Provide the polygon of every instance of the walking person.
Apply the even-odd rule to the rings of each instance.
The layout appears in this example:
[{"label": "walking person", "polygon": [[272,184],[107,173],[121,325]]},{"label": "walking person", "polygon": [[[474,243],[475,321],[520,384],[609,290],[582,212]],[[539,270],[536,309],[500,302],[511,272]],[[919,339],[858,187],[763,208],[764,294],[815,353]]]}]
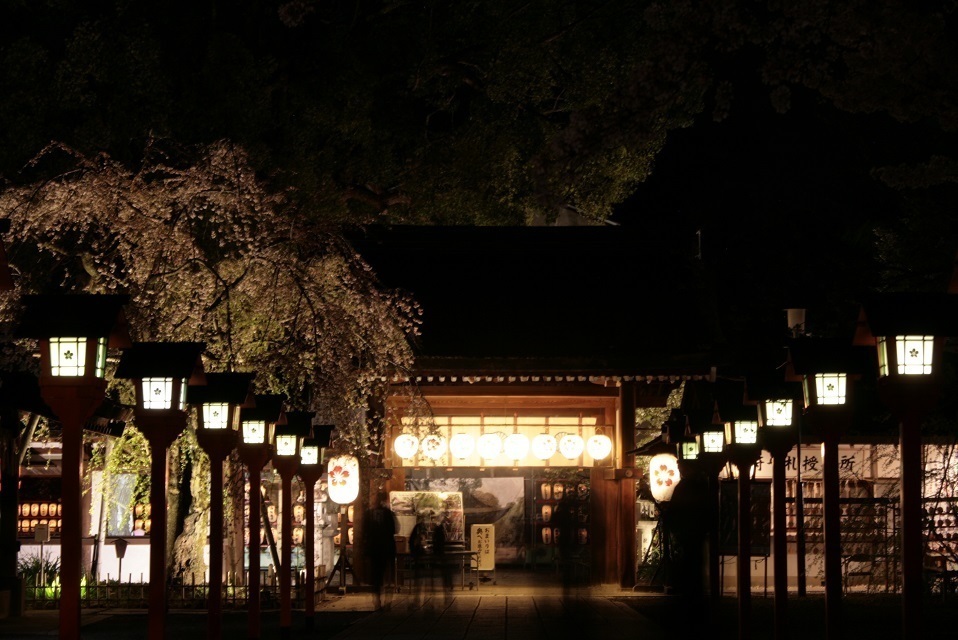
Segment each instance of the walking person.
[{"label": "walking person", "polygon": [[395,541],[396,526],[394,516],[388,505],[388,498],[384,495],[380,495],[376,506],[366,512],[364,522],[364,536],[363,553],[370,566],[370,579],[373,589],[374,608],[378,610],[384,607],[384,592],[385,594],[385,608],[389,609],[391,598],[385,588],[386,578],[395,561],[396,554]]},{"label": "walking person", "polygon": [[428,561],[427,548],[429,533],[427,522],[424,516],[420,514],[417,518],[417,522],[409,535],[409,550],[413,565],[413,594],[410,600],[410,606],[418,606],[423,603],[424,575]]},{"label": "walking person", "polygon": [[450,560],[446,555],[448,534],[449,519],[447,515],[434,526],[432,536],[432,553],[434,560],[440,571],[442,588],[445,600],[448,602],[452,594],[452,566]]}]

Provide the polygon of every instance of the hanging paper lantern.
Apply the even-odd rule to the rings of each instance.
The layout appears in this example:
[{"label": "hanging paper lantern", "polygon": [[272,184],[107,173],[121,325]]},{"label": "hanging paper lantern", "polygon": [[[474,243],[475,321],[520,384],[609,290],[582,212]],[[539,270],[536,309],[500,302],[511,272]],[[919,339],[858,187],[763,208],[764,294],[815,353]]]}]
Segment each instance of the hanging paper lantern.
[{"label": "hanging paper lantern", "polygon": [[524,434],[514,433],[506,437],[504,444],[504,450],[508,459],[515,461],[519,461],[525,458],[529,452],[530,444],[529,439]]},{"label": "hanging paper lantern", "polygon": [[437,434],[429,434],[422,439],[421,444],[421,448],[424,455],[433,460],[437,460],[445,454],[447,449],[447,441],[445,437]]},{"label": "hanging paper lantern", "polygon": [[394,442],[394,450],[397,455],[404,459],[411,459],[416,453],[419,446],[419,440],[413,435],[406,433],[400,434],[402,435],[397,436]]},{"label": "hanging paper lantern", "polygon": [[479,456],[485,460],[493,460],[501,453],[502,447],[502,440],[499,433],[488,433],[479,437],[477,445]]},{"label": "hanging paper lantern", "polygon": [[566,434],[559,439],[558,446],[559,450],[565,458],[572,460],[578,458],[584,451],[585,444],[581,436],[574,434]]},{"label": "hanging paper lantern", "polygon": [[595,434],[586,442],[586,448],[590,456],[596,460],[602,460],[610,455],[612,448],[612,442],[610,438],[603,434]]},{"label": "hanging paper lantern", "polygon": [[351,503],[358,497],[359,489],[359,466],[358,459],[351,455],[344,455],[331,458],[328,464],[328,489],[329,499],[338,504],[343,505]]},{"label": "hanging paper lantern", "polygon": [[449,445],[450,451],[454,457],[460,460],[468,458],[473,452],[475,448],[475,441],[472,436],[464,433],[457,433],[450,438]]},{"label": "hanging paper lantern", "polygon": [[531,447],[534,456],[540,460],[547,460],[553,456],[557,450],[557,443],[554,437],[548,434],[543,433],[537,435],[533,438]]},{"label": "hanging paper lantern", "polygon": [[656,501],[661,502],[670,500],[676,484],[680,481],[680,476],[676,455],[665,453],[661,453],[652,457],[649,467],[649,482],[652,495]]}]

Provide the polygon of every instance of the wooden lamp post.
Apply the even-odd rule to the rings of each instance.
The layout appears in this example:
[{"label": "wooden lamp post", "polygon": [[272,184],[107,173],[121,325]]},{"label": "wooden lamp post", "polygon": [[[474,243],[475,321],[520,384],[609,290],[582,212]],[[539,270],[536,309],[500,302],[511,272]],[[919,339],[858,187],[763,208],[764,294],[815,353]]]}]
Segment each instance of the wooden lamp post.
[{"label": "wooden lamp post", "polygon": [[823,471],[823,505],[826,620],[826,638],[833,640],[841,634],[842,617],[841,612],[842,584],[840,520],[841,514],[838,446],[841,438],[851,423],[853,416],[851,401],[854,387],[851,383],[861,375],[862,367],[861,353],[845,342],[826,338],[800,337],[789,340],[786,380],[802,383],[804,402],[804,419],[822,441]]},{"label": "wooden lamp post", "polygon": [[923,470],[921,425],[925,415],[935,407],[939,399],[944,338],[958,333],[958,295],[943,293],[885,293],[867,300],[862,306],[855,343],[875,349],[878,367],[878,389],[881,399],[900,421],[901,488],[900,493],[902,528],[901,558],[902,562],[902,589],[903,637],[921,637],[924,547],[922,496]]},{"label": "wooden lamp post", "polygon": [[774,638],[782,640],[788,636],[786,625],[788,594],[786,516],[785,496],[786,492],[786,462],[788,454],[798,443],[797,400],[798,390],[794,383],[788,383],[780,376],[757,375],[746,378],[746,401],[757,405],[761,422],[763,447],[771,454],[773,462],[772,468],[773,474],[772,488],[773,506],[772,510],[774,594]]},{"label": "wooden lamp post", "polygon": [[286,423],[277,426],[274,432],[274,446],[273,467],[279,472],[281,479],[281,555],[279,571],[280,599],[280,637],[285,640],[291,636],[291,589],[292,555],[292,478],[299,471],[302,441],[309,433],[314,412],[292,411],[286,413]]},{"label": "wooden lamp post", "polygon": [[81,484],[82,431],[84,425],[103,401],[107,383],[105,379],[106,356],[108,347],[124,347],[130,343],[122,308],[129,301],[125,295],[67,295],[23,296],[25,308],[18,332],[18,337],[38,339],[39,343],[41,368],[39,382],[42,398],[62,424],[62,465],[61,592],[59,618],[59,637],[63,640],[72,640],[80,636],[80,598],[82,537]]},{"label": "wooden lamp post", "polygon": [[737,525],[738,539],[737,574],[737,590],[740,640],[747,640],[751,635],[751,535],[752,523],[751,502],[751,470],[761,453],[759,438],[760,421],[756,407],[744,404],[744,387],[736,383],[728,383],[716,396],[716,407],[720,420],[724,423],[727,457],[737,469],[738,509]]},{"label": "wooden lamp post", "polygon": [[305,628],[310,629],[314,628],[315,598],[315,552],[314,538],[315,516],[314,487],[316,483],[322,476],[324,469],[322,463],[323,449],[329,445],[333,425],[313,425],[312,436],[304,439],[301,449],[299,475],[305,485],[306,533],[304,537],[304,552],[306,569],[305,602]]},{"label": "wooden lamp post", "polygon": [[258,640],[261,635],[260,570],[261,471],[272,455],[272,432],[277,424],[285,423],[285,413],[283,408],[284,396],[269,394],[254,395],[254,406],[241,409],[240,418],[241,440],[237,447],[240,458],[247,467],[249,487],[249,538],[247,591],[248,605],[248,637],[252,640]]},{"label": "wooden lamp post", "polygon": [[186,426],[188,416],[186,398],[188,382],[201,385],[205,380],[201,356],[206,344],[193,342],[140,342],[124,350],[115,374],[116,378],[134,380],[136,403],[134,418],[137,429],[142,432],[150,445],[151,467],[150,501],[152,524],[150,534],[150,582],[148,602],[148,637],[152,640],[165,639],[167,606],[166,557],[167,521],[166,497],[168,476],[168,448],[181,433]]},{"label": "wooden lamp post", "polygon": [[223,528],[223,463],[239,440],[240,408],[253,406],[252,385],[254,374],[244,373],[207,373],[205,385],[190,388],[190,403],[198,407],[197,441],[210,458],[210,502],[208,626],[207,637],[211,640],[219,640],[222,635]]}]

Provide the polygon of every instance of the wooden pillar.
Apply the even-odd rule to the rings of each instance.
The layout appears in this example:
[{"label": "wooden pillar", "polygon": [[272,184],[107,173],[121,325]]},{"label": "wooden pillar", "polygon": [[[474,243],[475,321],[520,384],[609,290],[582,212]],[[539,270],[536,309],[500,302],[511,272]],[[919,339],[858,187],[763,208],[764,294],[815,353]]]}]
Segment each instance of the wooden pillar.
[{"label": "wooden pillar", "polygon": [[625,453],[635,448],[635,388],[633,382],[623,382],[619,390],[619,401],[616,439],[620,446],[616,453],[619,462],[616,466],[624,470],[623,477],[619,480],[618,495],[618,583],[620,587],[630,589],[635,585],[636,562],[635,519],[635,493],[634,489],[637,472],[634,468],[634,455]]}]

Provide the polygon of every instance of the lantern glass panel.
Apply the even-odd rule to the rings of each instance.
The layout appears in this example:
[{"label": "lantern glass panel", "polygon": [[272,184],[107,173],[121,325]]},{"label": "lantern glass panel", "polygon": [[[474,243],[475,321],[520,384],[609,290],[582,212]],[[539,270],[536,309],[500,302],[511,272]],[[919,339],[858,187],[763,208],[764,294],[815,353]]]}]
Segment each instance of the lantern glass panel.
[{"label": "lantern glass panel", "polygon": [[301,465],[316,465],[319,461],[319,447],[315,446],[303,446],[301,449]]},{"label": "lantern glass panel", "polygon": [[773,427],[783,427],[792,425],[793,415],[793,401],[789,399],[785,400],[780,399],[778,400],[765,400],[765,425]]},{"label": "lantern glass panel", "polygon": [[896,336],[897,373],[901,375],[930,375],[932,371],[932,362],[934,342],[934,336]]},{"label": "lantern glass panel", "polygon": [[847,376],[843,373],[824,373],[820,374],[815,374],[815,385],[817,404],[822,405],[841,405],[845,404],[847,396]]},{"label": "lantern glass panel", "polygon": [[877,346],[879,377],[884,377],[888,376],[889,372],[888,343],[887,337],[882,336],[877,337]]},{"label": "lantern glass panel", "polygon": [[148,377],[141,380],[143,400],[143,409],[156,410],[163,410],[172,408],[173,396],[173,386],[174,382],[173,378],[163,377]]},{"label": "lantern glass panel", "polygon": [[51,368],[51,375],[57,377],[77,377],[85,375],[86,367],[86,348],[87,338],[65,337],[51,337],[49,341]]},{"label": "lantern glass panel", "polygon": [[277,435],[275,439],[276,455],[279,456],[295,456],[298,442],[298,436],[294,435]]},{"label": "lantern glass panel", "polygon": [[719,430],[712,430],[704,432],[700,437],[701,441],[701,450],[706,453],[721,453],[724,448],[725,435],[723,431]]},{"label": "lantern glass panel", "polygon": [[726,424],[726,436],[730,444],[757,444],[757,439],[758,425],[757,421],[735,421]]},{"label": "lantern glass panel", "polygon": [[243,442],[247,444],[266,444],[266,426],[265,421],[244,421],[242,424],[242,430]]},{"label": "lantern glass panel", "polygon": [[210,403],[202,405],[203,417],[203,428],[210,430],[225,430],[230,428],[230,412],[228,403]]},{"label": "lantern glass panel", "polygon": [[699,450],[699,443],[696,441],[682,441],[680,445],[681,458],[685,460],[694,460],[698,458]]}]

